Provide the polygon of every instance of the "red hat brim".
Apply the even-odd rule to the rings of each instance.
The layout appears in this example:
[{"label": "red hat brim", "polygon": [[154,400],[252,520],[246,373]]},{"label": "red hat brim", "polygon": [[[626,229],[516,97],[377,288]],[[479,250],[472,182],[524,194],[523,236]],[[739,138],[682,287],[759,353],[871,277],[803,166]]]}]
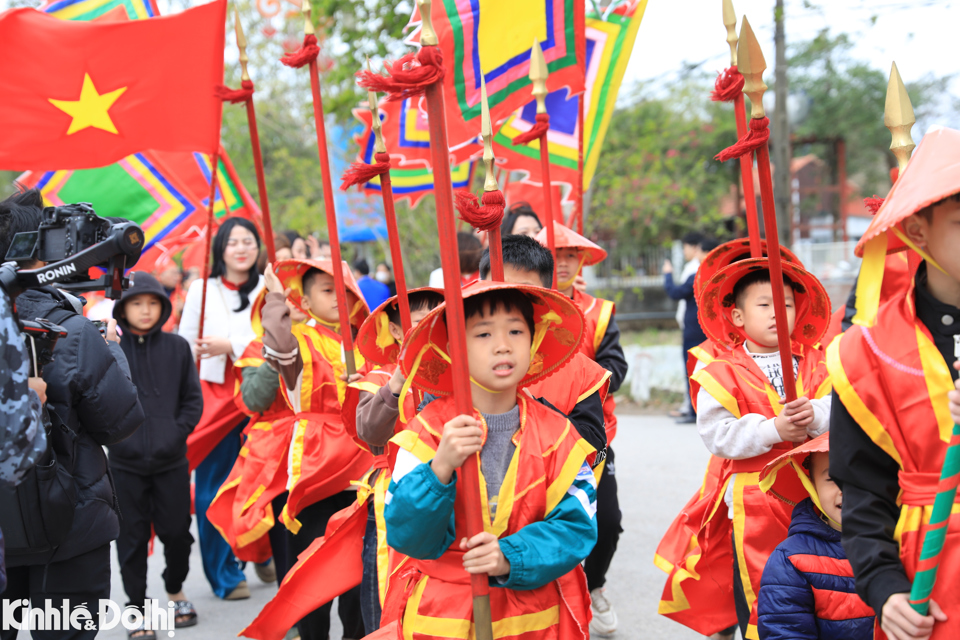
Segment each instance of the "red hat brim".
[{"label": "red hat brim", "polygon": [[[388,319],[387,311],[390,307],[398,304],[398,296],[393,296],[376,308],[364,321],[359,330],[356,337],[356,346],[365,360],[381,367],[396,363],[400,350],[400,345],[389,332],[387,325]],[[408,296],[425,291],[434,292],[442,297],[445,293],[442,289],[427,287],[408,290]]]},{"label": "red hat brim", "polygon": [[[746,337],[741,329],[733,324],[731,313],[735,306],[733,290],[739,280],[753,272],[769,268],[768,258],[752,258],[735,262],[717,272],[705,282],[698,300],[698,319],[703,330],[710,339],[726,348],[732,348],[744,342]],[[831,311],[830,298],[818,279],[797,264],[789,262],[782,262],[783,274],[797,285],[793,288],[796,307],[796,319],[792,339],[802,345],[812,347],[819,342],[829,327]]]},{"label": "red hat brim", "polygon": [[[572,248],[581,252],[586,256],[582,266],[591,266],[603,261],[608,255],[605,250],[588,239],[555,221],[554,226],[555,244],[557,249]],[[535,239],[543,246],[548,247],[547,230],[545,226],[537,235]]]},{"label": "red hat brim", "polygon": [[[532,359],[530,369],[518,385],[523,387],[548,377],[557,371],[579,351],[584,329],[583,315],[573,301],[558,292],[535,286],[487,281],[481,281],[464,288],[462,292],[465,299],[491,291],[520,291],[533,302],[536,333],[542,333],[542,341]],[[406,336],[398,361],[405,376],[413,377],[412,384],[423,391],[438,396],[451,395],[453,391],[448,351],[448,335],[444,316],[446,308],[444,303],[432,311]]]},{"label": "red hat brim", "polygon": [[[289,259],[280,261],[273,265],[274,272],[280,280],[284,288],[292,290],[288,298],[292,302],[298,307],[302,309],[301,301],[303,294],[302,276],[310,269],[315,268],[334,277],[334,269],[332,260],[306,259]],[[359,328],[370,313],[351,270],[346,262],[342,260],[342,267],[348,299],[348,307],[350,311],[350,323],[354,326]],[[262,329],[260,323],[266,292],[265,288],[255,301],[251,312],[254,328],[258,335],[262,335]]]},{"label": "red hat brim", "polygon": [[[746,237],[721,244],[706,255],[701,263],[694,280],[694,296],[699,297],[703,284],[717,272],[734,262],[750,258],[750,240]],[[783,261],[795,263],[802,266],[801,262],[795,254],[781,245],[780,252]],[[767,243],[765,239],[761,239],[761,250],[763,258],[767,256]]]}]

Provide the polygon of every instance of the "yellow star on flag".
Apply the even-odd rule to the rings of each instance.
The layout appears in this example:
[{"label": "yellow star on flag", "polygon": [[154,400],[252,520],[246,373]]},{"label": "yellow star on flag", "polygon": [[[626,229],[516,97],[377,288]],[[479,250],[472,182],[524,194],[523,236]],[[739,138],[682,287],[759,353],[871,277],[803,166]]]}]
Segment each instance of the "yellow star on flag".
[{"label": "yellow star on flag", "polygon": [[89,75],[85,73],[82,87],[79,99],[75,101],[48,99],[52,104],[69,115],[73,118],[66,135],[70,135],[89,127],[97,128],[115,134],[119,133],[110,117],[108,111],[120,96],[126,91],[127,86],[104,94],[99,94]]}]

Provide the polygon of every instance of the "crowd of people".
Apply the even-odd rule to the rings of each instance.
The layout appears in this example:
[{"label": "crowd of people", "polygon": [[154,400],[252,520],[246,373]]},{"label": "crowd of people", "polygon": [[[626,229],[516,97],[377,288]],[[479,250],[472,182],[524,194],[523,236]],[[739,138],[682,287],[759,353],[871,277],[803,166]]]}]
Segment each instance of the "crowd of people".
[{"label": "crowd of people", "polygon": [[[144,607],[149,546],[154,535],[164,544],[164,586],[180,627],[203,623],[183,589],[192,545],[191,508],[195,513],[203,571],[215,595],[225,600],[249,599],[245,565],[280,591],[242,633],[249,637],[329,638],[334,598],[346,638],[470,638],[475,634],[471,575],[487,582],[494,637],[573,639],[633,633],[620,625],[606,582],[622,530],[613,442],[618,431],[614,395],[628,373],[613,302],[588,294],[581,270],[607,258],[603,247],[556,222],[554,252],[538,215],[526,204],[508,211],[502,227],[502,266],[475,233],[461,233],[458,245],[473,414],[457,410],[441,272],[410,292],[405,306],[390,289],[389,265],[332,264],[328,245],[314,236],[277,235],[277,262],[265,264],[259,229],[244,218],[226,218],[213,239],[210,277],[186,285],[170,264],[131,274],[132,285],[111,309],[104,334],[83,318],[77,299],[50,286],[27,291],[16,301],[20,316],[47,318],[68,330],[41,376],[20,367],[8,393],[22,399],[21,434],[0,460],[5,480],[30,484],[30,466],[54,447],[75,490],[70,522],[29,534],[29,492],[4,488],[0,524],[7,542],[5,599],[77,603],[110,596],[110,541],[115,540],[128,607]],[[948,530],[939,576],[924,613],[910,599],[912,579],[931,564],[920,552],[953,422],[960,422],[960,391],[956,390],[960,316],[960,271],[953,243],[960,231],[960,166],[953,160],[960,133],[944,129],[925,138],[913,161],[937,170],[904,173],[883,209],[887,226],[867,232],[867,259],[855,293],[835,314],[823,285],[785,248],[774,270],[765,248],[744,239],[718,243],[693,233],[683,238],[685,265],[676,278],[669,262],[664,269],[668,295],[684,303],[678,313],[689,380],[689,415],[711,456],[703,481],[662,538],[654,562],[668,574],[658,611],[706,636],[757,638],[949,638],[960,628],[955,582],[960,551]],[[0,254],[17,231],[35,230],[43,203],[38,191],[26,191],[0,203]],[[468,510],[481,512],[484,532],[468,535]],[[154,640],[156,633],[146,621],[129,636]],[[477,462],[478,491],[469,485],[469,461]],[[342,276],[348,295],[339,301],[334,283]],[[352,354],[342,349],[346,330],[356,346]],[[94,637],[96,628],[61,637]],[[491,279],[501,265],[505,281]]]}]

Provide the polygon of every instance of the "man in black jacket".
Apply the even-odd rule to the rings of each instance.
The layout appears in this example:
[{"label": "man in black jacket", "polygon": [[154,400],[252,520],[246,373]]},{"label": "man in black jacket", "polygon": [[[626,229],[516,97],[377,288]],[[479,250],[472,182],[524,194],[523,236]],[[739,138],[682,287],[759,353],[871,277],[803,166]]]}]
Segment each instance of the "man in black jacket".
[{"label": "man in black jacket", "polygon": [[148,272],[131,273],[131,285],[113,309],[113,315],[123,332],[122,348],[127,358],[146,418],[140,429],[132,436],[109,447],[109,459],[123,516],[117,548],[121,574],[129,605],[143,609],[146,597],[148,550],[152,527],[164,546],[166,566],[163,575],[167,598],[175,603],[177,628],[191,626],[198,620],[195,609],[182,593],[182,585],[188,573],[190,548],[194,540],[190,532],[190,472],[187,459],[187,438],[200,420],[203,410],[203,398],[197,370],[188,341],[180,336],[161,331],[172,312],[172,304],[160,283]]},{"label": "man in black jacket", "polygon": [[[43,377],[47,384],[47,405],[76,437],[76,451],[72,473],[76,484],[78,498],[71,527],[62,544],[50,552],[7,555],[8,586],[2,597],[11,600],[30,598],[33,607],[44,607],[44,599],[50,599],[52,608],[75,607],[84,602],[91,613],[99,609],[99,599],[108,599],[110,592],[110,572],[109,545],[119,535],[119,510],[103,447],[117,443],[133,434],[145,418],[112,322],[106,340],[92,323],[83,317],[75,306],[76,300],[51,287],[25,291],[17,300],[19,316],[26,319],[48,318],[67,329],[68,335],[56,344],[53,362],[44,368]],[[39,191],[32,190],[14,196],[0,203],[0,257],[6,254],[13,236],[20,232],[36,231],[41,221],[43,202]],[[57,633],[56,638],[93,638],[98,633],[95,629]],[[6,527],[8,518],[17,518],[16,514],[0,513],[0,527]],[[2,640],[16,638],[17,630],[0,631]]]}]

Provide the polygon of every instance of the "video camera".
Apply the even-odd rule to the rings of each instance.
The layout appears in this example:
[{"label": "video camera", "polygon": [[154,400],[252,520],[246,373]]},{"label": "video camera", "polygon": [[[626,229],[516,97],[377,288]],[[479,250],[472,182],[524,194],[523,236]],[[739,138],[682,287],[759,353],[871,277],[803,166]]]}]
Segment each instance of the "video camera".
[{"label": "video camera", "polygon": [[[0,284],[14,300],[23,290],[55,283],[62,289],[78,292],[104,290],[106,297],[117,300],[130,282],[123,274],[138,261],[145,243],[143,231],[135,223],[119,218],[105,218],[97,216],[89,202],[44,208],[42,221],[37,231],[16,233],[5,257],[6,262],[0,268]],[[13,261],[30,261],[35,260],[48,263],[40,269],[18,270]],[[90,267],[100,267],[106,270],[107,274],[97,279],[91,279],[88,274]]]},{"label": "video camera", "polygon": [[[0,285],[14,301],[24,290],[56,283],[62,289],[78,292],[104,290],[107,297],[116,300],[121,297],[123,289],[129,287],[129,279],[123,276],[126,270],[133,267],[139,259],[145,242],[143,231],[135,223],[119,218],[105,218],[97,216],[89,202],[44,208],[41,223],[37,231],[16,233],[0,268]],[[32,376],[39,376],[44,365],[52,360],[54,347],[59,339],[68,335],[63,327],[39,318],[33,321],[19,321],[20,327],[29,347]],[[17,261],[38,261],[48,263],[39,269],[17,270]],[[106,275],[92,280],[88,273],[91,266],[106,269]]]}]

